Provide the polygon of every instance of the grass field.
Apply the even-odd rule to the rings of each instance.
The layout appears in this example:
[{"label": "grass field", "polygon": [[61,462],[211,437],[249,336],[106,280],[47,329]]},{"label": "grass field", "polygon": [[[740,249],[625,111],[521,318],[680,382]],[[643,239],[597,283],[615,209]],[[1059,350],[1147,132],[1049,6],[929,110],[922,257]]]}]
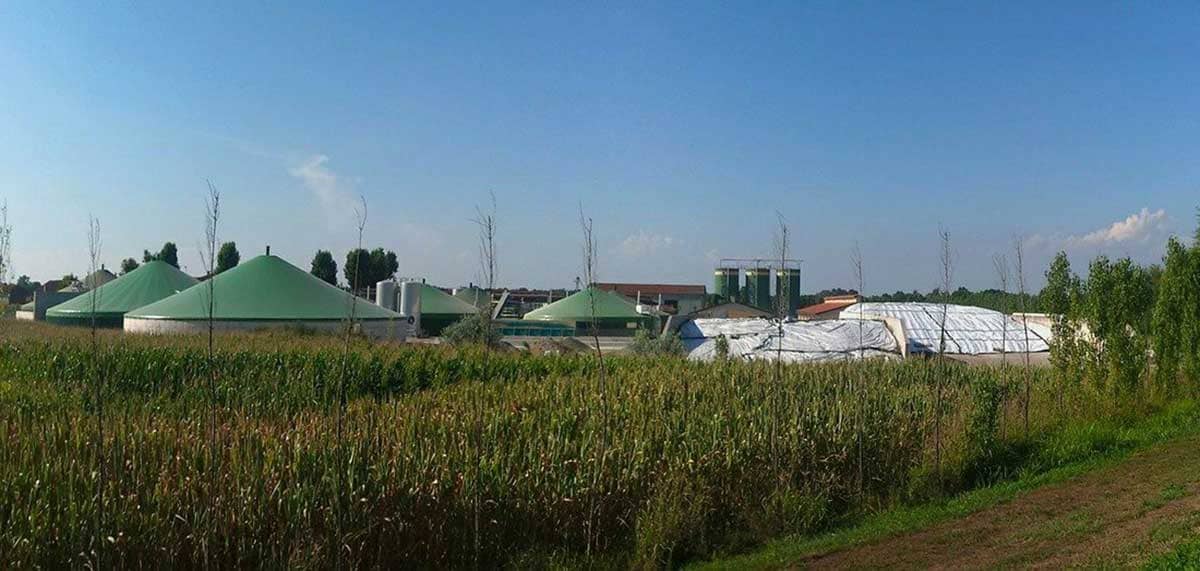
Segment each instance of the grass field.
[{"label": "grass field", "polygon": [[0,556],[6,566],[154,565],[302,567],[352,566],[665,567],[745,550],[781,536],[812,533],[895,506],[912,504],[1086,459],[1115,445],[1084,430],[1099,421],[1119,426],[1162,410],[1162,401],[1141,392],[1117,395],[1038,370],[1030,372],[1029,432],[1024,423],[1024,372],[1016,368],[978,368],[919,361],[780,367],[755,363],[705,365],[631,357],[608,358],[605,375],[590,356],[541,356],[353,342],[346,360],[341,339],[292,333],[219,336],[211,363],[201,338],[141,338],[102,332],[94,358],[88,332],[6,321],[0,331]]}]

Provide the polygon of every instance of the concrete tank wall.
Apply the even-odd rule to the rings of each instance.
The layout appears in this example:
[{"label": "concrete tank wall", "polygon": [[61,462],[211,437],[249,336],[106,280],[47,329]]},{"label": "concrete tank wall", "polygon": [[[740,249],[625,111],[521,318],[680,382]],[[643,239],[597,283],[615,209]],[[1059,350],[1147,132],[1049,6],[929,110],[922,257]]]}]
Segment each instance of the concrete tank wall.
[{"label": "concrete tank wall", "polygon": [[[213,323],[215,330],[225,332],[234,331],[247,332],[271,329],[296,328],[324,332],[344,332],[345,323],[341,321],[224,321],[218,320]],[[155,319],[124,318],[124,331],[137,334],[196,334],[208,332],[208,321],[186,321]],[[355,329],[372,338],[403,341],[412,334],[413,327],[406,320],[373,320],[355,322]]]}]

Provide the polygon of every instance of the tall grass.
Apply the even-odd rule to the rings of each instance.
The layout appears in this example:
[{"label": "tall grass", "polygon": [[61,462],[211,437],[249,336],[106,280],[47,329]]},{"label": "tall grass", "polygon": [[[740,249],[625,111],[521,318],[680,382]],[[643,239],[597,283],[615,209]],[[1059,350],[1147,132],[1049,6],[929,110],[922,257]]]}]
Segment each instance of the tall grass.
[{"label": "tall grass", "polygon": [[[8,567],[88,565],[93,555],[80,553],[94,509],[105,510],[104,560],[111,565],[318,567],[473,566],[476,537],[481,566],[598,565],[657,567],[785,534],[816,529],[848,513],[895,501],[940,493],[1004,476],[1026,444],[998,437],[997,425],[1005,409],[1021,410],[1020,387],[1003,384],[995,368],[946,367],[938,415],[926,362],[786,366],[776,384],[769,364],[725,363],[718,366],[639,358],[611,358],[603,382],[594,356],[540,357],[495,353],[485,362],[480,352],[355,343],[347,361],[345,422],[338,432],[339,387],[326,386],[341,362],[340,340],[296,334],[218,336],[216,345],[218,428],[215,444],[203,431],[208,403],[204,343],[194,338],[101,338],[108,416],[103,507],[89,502],[97,473],[91,464],[86,344],[73,332],[9,324],[0,336],[0,562]],[[1080,385],[1056,386],[1051,375],[1033,372],[1031,420],[1034,436],[1052,426],[1058,416],[1079,420],[1131,413],[1130,404]],[[934,477],[933,421],[942,420],[941,478]],[[872,390],[857,391],[860,374]],[[209,462],[223,468],[208,477]],[[482,530],[474,534],[476,508]]]}]

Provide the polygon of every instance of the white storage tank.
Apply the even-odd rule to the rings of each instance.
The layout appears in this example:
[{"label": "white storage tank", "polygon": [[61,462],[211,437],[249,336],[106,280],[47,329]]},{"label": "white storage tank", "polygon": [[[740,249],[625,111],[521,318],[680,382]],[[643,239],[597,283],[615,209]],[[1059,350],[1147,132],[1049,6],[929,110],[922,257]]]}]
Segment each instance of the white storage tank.
[{"label": "white storage tank", "polygon": [[397,284],[391,280],[380,281],[376,285],[376,304],[387,309],[394,311],[396,310],[397,292]]},{"label": "white storage tank", "polygon": [[405,281],[400,284],[400,306],[397,312],[406,317],[411,327],[411,331],[415,332],[420,330],[420,314],[422,283],[417,281]]}]

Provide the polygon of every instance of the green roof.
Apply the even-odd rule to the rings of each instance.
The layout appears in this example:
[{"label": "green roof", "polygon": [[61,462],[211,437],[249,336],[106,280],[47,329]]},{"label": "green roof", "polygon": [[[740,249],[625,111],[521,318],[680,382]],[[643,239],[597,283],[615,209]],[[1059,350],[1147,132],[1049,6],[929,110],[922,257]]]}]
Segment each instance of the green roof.
[{"label": "green roof", "polygon": [[50,308],[46,314],[48,320],[89,320],[93,314],[93,296],[95,300],[94,314],[98,317],[119,317],[133,310],[166,298],[195,285],[198,281],[163,261],[153,261],[145,264],[131,272],[90,291]]},{"label": "green roof", "polygon": [[636,304],[618,293],[598,289],[593,286],[530,312],[522,318],[526,320],[571,322],[582,321],[591,321],[593,317],[592,301],[593,295],[595,308],[594,317],[599,320],[614,319],[643,319],[647,317],[637,311]]},{"label": "green roof", "polygon": [[36,307],[36,301],[31,301],[27,303],[22,305],[17,309],[20,311],[34,311]]},{"label": "green roof", "polygon": [[[205,282],[172,296],[129,313],[130,318],[192,321],[208,319],[208,303],[210,286],[215,293],[213,319],[225,321],[328,321],[345,319],[349,313],[352,295],[290,264],[277,256],[260,255],[212,278],[212,284]],[[355,318],[365,320],[403,319],[401,315],[359,298],[355,308]]]},{"label": "green roof", "polygon": [[469,287],[461,288],[453,294],[454,297],[473,306],[480,308],[489,308],[491,304],[491,298],[488,292],[478,287],[470,286]]},{"label": "green roof", "polygon": [[420,310],[422,315],[431,314],[439,314],[462,315],[478,313],[478,308],[471,304],[461,299],[448,294],[437,288],[426,284],[422,284],[420,303]]}]

